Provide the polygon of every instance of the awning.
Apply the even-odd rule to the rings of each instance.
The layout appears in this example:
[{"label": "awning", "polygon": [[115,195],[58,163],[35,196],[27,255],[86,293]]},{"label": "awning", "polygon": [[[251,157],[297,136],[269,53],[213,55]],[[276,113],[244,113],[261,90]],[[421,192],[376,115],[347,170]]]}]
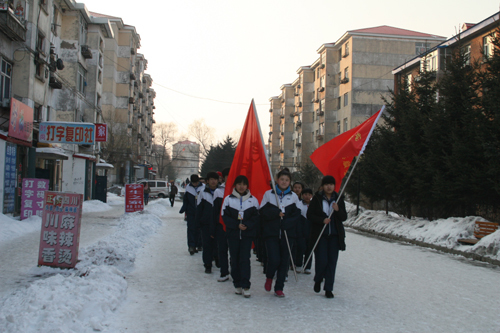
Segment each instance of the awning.
[{"label": "awning", "polygon": [[114,169],[114,166],[112,164],[106,163],[96,163],[96,168],[107,169]]},{"label": "awning", "polygon": [[36,158],[42,159],[55,160],[68,160],[69,156],[62,151],[61,149],[57,148],[36,148]]},{"label": "awning", "polygon": [[78,153],[74,153],[73,156],[73,157],[78,158],[85,159],[96,162],[96,157],[92,155]]}]

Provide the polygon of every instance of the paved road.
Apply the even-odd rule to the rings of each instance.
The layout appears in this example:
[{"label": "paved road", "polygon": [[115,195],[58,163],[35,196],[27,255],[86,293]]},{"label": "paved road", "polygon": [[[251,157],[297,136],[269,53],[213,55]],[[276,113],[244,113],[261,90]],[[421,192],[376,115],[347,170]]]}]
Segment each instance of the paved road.
[{"label": "paved road", "polygon": [[109,320],[107,332],[285,332],[471,332],[500,332],[500,320],[498,314],[500,307],[500,268],[409,245],[383,240],[351,231],[347,235],[347,251],[341,253],[334,292],[335,298],[331,300],[313,292],[312,276],[299,275],[299,281],[295,283],[292,273],[285,287],[286,298],[279,299],[264,291],[264,278],[260,264],[252,258],[252,298],[246,299],[234,294],[231,282],[217,283],[218,270],[211,275],[204,274],[200,253],[190,257],[187,251],[185,223],[177,212],[179,207],[174,207],[160,230],[145,246],[136,259],[136,268],[128,277],[128,299]]}]

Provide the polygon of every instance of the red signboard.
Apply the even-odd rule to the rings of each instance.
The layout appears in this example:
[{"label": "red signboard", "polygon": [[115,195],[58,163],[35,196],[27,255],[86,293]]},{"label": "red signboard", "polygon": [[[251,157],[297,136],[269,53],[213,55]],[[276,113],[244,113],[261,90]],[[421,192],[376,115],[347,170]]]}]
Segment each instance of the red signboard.
[{"label": "red signboard", "polygon": [[142,211],[144,208],[144,189],[143,184],[125,184],[125,212],[128,213],[138,211]]},{"label": "red signboard", "polygon": [[27,105],[11,97],[11,105],[10,114],[9,129],[8,136],[19,139],[28,142],[32,142],[33,130],[33,109]]},{"label": "red signboard", "polygon": [[108,132],[107,128],[107,124],[103,123],[105,124],[96,123],[95,126],[95,141],[98,142],[107,142]]},{"label": "red signboard", "polygon": [[78,257],[80,231],[82,211],[83,195],[80,194],[46,191],[42,216],[42,224],[40,241],[38,265],[72,268],[76,265]]}]

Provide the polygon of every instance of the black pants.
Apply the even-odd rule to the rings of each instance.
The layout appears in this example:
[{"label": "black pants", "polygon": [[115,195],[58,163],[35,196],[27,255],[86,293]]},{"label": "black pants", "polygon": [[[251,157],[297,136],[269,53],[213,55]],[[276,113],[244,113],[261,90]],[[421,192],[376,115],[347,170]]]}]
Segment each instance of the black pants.
[{"label": "black pants", "polygon": [[175,196],[174,197],[170,196],[169,198],[170,204],[171,202],[171,207],[173,207],[174,206]]},{"label": "black pants", "polygon": [[205,267],[212,267],[212,262],[214,258],[215,239],[211,237],[210,229],[210,225],[206,224],[201,226],[201,230],[203,249],[202,258],[203,256],[203,262]]},{"label": "black pants", "polygon": [[[283,235],[281,239],[276,237],[266,239],[265,244],[266,242],[267,258],[268,262],[266,272],[266,278],[273,278],[276,272],[277,277],[274,289],[276,291],[280,290],[283,291],[285,278],[286,278],[290,263],[290,256],[286,240]],[[294,240],[293,238],[289,238],[290,247],[293,247]]]},{"label": "black pants", "polygon": [[230,256],[231,270],[231,275],[233,282],[235,288],[250,288],[251,283],[250,282],[251,271],[250,264],[251,250],[253,238],[245,238],[239,239],[239,237],[229,237],[228,240]]},{"label": "black pants", "polygon": [[223,228],[223,226],[219,223],[217,223],[216,230],[217,251],[219,261],[220,269],[220,275],[225,276],[229,274],[229,270],[228,249],[228,239],[226,233]]},{"label": "black pants", "polygon": [[333,291],[337,263],[340,249],[338,235],[333,235],[329,236],[323,236],[321,237],[315,250],[315,273],[314,282],[320,282],[324,279],[325,281],[323,290],[328,291]]}]

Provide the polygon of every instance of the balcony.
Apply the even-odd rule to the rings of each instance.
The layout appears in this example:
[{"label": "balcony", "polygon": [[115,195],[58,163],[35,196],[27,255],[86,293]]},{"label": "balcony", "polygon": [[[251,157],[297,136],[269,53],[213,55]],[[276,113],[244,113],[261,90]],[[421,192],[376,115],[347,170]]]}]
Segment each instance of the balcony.
[{"label": "balcony", "polygon": [[26,39],[26,29],[24,25],[20,22],[14,14],[11,8],[5,11],[0,11],[0,29],[7,37],[13,41],[19,41],[24,42]]},{"label": "balcony", "polygon": [[296,147],[301,147],[301,143],[296,143]]},{"label": "balcony", "polygon": [[86,59],[92,59],[92,53],[90,47],[87,45],[81,45],[81,52],[82,56]]},{"label": "balcony", "polygon": [[50,74],[49,82],[49,86],[53,88],[54,89],[62,89],[62,82],[59,78],[52,74]]},{"label": "balcony", "polygon": [[296,127],[300,127],[302,123],[301,121],[297,121],[296,123]]},{"label": "balcony", "polygon": [[341,79],[340,82],[341,84],[345,84],[349,82],[349,78],[343,78],[345,79]]}]

